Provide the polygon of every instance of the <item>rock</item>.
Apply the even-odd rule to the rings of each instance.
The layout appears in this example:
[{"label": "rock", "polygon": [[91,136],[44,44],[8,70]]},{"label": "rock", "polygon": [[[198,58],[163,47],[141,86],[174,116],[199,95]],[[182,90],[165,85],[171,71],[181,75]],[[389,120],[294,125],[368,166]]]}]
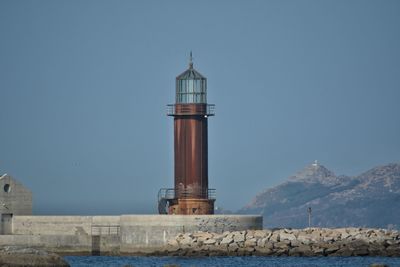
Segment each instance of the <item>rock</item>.
[{"label": "rock", "polygon": [[206,232],[200,232],[197,238],[198,241],[201,242],[205,242],[207,240],[214,238],[214,235],[210,233]]},{"label": "rock", "polygon": [[317,231],[313,231],[310,235],[310,239],[315,242],[321,241],[322,240],[321,238],[321,234]]},{"label": "rock", "polygon": [[283,232],[285,233],[280,233],[280,241],[284,240],[288,240],[291,241],[296,239],[295,235],[291,233],[287,233]]},{"label": "rock", "polygon": [[272,235],[274,233],[271,231],[267,231],[266,234],[265,238],[269,239]]},{"label": "rock", "polygon": [[211,238],[212,239],[205,240],[203,243],[207,245],[214,244],[216,243],[216,240]]},{"label": "rock", "polygon": [[357,250],[363,250],[363,251],[368,249],[368,243],[366,241],[362,240],[352,240],[354,241],[350,241],[347,245],[350,249]]},{"label": "rock", "polygon": [[221,241],[225,236],[222,234],[214,234],[213,239],[215,239],[217,241]]},{"label": "rock", "polygon": [[215,236],[211,233],[207,232],[195,232],[197,233],[193,233],[192,236],[193,237],[201,238],[206,239],[214,238],[212,237]]},{"label": "rock", "polygon": [[261,238],[257,240],[257,242],[256,246],[260,247],[264,247],[266,242],[268,241],[264,238]]},{"label": "rock", "polygon": [[400,242],[398,240],[394,240],[388,239],[390,240],[385,240],[385,243],[390,246],[392,245],[396,245]]},{"label": "rock", "polygon": [[255,250],[255,248],[253,247],[245,247],[243,248],[239,248],[240,250],[244,250],[246,253],[246,255],[252,255],[252,254]]},{"label": "rock", "polygon": [[290,246],[293,247],[297,247],[301,245],[303,245],[300,241],[296,240],[292,240],[290,243]]},{"label": "rock", "polygon": [[238,251],[239,247],[236,243],[231,243],[228,247],[228,251],[230,252],[234,252]]},{"label": "rock", "polygon": [[312,253],[313,251],[314,256],[323,256],[324,254],[325,248],[317,247],[316,246],[312,246],[311,249]]},{"label": "rock", "polygon": [[268,241],[264,244],[264,248],[271,249],[273,249],[273,244],[275,243],[271,242],[268,242]]},{"label": "rock", "polygon": [[165,248],[166,252],[170,253],[175,252],[177,252],[179,250],[179,246],[177,245],[175,246],[168,246]]},{"label": "rock", "polygon": [[386,255],[386,251],[385,248],[384,243],[372,242],[374,243],[369,243],[368,249],[369,251],[369,255],[372,256],[381,256]]},{"label": "rock", "polygon": [[290,241],[289,243],[286,241],[279,241],[281,242],[277,242],[273,244],[274,248],[279,249],[287,249],[289,247]]},{"label": "rock", "polygon": [[311,240],[310,236],[309,236],[304,233],[300,233],[297,238],[298,241],[305,244],[310,244],[311,242]]},{"label": "rock", "polygon": [[179,244],[183,246],[188,245],[189,245],[194,241],[190,238],[185,237],[184,239],[178,240]]},{"label": "rock", "polygon": [[227,250],[228,245],[224,244],[226,245],[221,245],[222,244],[218,245],[215,245],[214,248],[217,252],[226,252]]},{"label": "rock", "polygon": [[387,256],[396,257],[400,257],[400,247],[398,246],[390,246],[386,248],[386,250]]},{"label": "rock", "polygon": [[365,248],[358,248],[360,249],[356,249],[354,250],[352,255],[355,256],[367,256],[369,253],[367,249]]},{"label": "rock", "polygon": [[221,245],[225,245],[223,244],[227,245],[230,244],[234,242],[233,238],[229,237],[226,237],[222,239],[220,243]]},{"label": "rock", "polygon": [[346,239],[351,236],[351,235],[346,232],[342,233],[341,234],[341,239]]},{"label": "rock", "polygon": [[253,254],[260,256],[264,256],[271,255],[273,254],[273,250],[270,248],[265,248],[255,247],[255,253]]},{"label": "rock", "polygon": [[370,267],[390,267],[388,265],[381,263],[374,263],[369,266]]},{"label": "rock", "polygon": [[280,238],[279,233],[275,232],[270,236],[269,240],[272,242],[279,242],[280,240]]},{"label": "rock", "polygon": [[63,267],[70,266],[63,258],[56,254],[37,249],[22,247],[8,246],[0,249],[0,266],[7,266],[11,267],[16,266],[46,266]]},{"label": "rock", "polygon": [[184,239],[192,239],[193,238],[193,234],[191,233],[184,233],[182,237]]},{"label": "rock", "polygon": [[262,238],[266,237],[267,233],[268,235],[270,231],[266,232],[268,231],[262,230],[255,230],[254,233],[254,237],[262,239],[260,238]]},{"label": "rock", "polygon": [[253,247],[257,245],[257,239],[253,238],[252,239],[248,239],[244,242],[244,246],[247,247]]},{"label": "rock", "polygon": [[177,241],[174,239],[170,240],[168,240],[167,244],[168,246],[177,247],[179,245]]},{"label": "rock", "polygon": [[292,248],[289,251],[289,256],[311,256],[315,254],[312,252],[310,247],[305,245],[300,245],[300,246]]},{"label": "rock", "polygon": [[238,233],[234,235],[234,239],[233,239],[235,243],[244,242],[245,240],[245,233]]},{"label": "rock", "polygon": [[335,252],[339,250],[339,246],[336,244],[329,244],[325,250],[325,252],[326,254],[330,254]]},{"label": "rock", "polygon": [[333,236],[325,236],[321,238],[323,239],[322,240],[325,242],[330,242],[335,240]]},{"label": "rock", "polygon": [[247,230],[245,235],[247,239],[248,238],[249,239],[250,238],[254,238],[254,230]]},{"label": "rock", "polygon": [[352,256],[352,250],[351,250],[347,247],[342,247],[337,251],[328,255],[329,256],[338,256],[347,257]]},{"label": "rock", "polygon": [[288,255],[289,253],[289,249],[288,247],[286,248],[279,249],[275,251],[275,255],[278,256]]}]

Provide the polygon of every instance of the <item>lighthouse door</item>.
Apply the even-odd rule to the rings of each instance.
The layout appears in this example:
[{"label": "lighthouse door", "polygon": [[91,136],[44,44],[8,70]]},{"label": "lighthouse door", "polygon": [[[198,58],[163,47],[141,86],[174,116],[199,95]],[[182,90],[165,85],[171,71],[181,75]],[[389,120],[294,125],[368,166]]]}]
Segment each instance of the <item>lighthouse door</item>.
[{"label": "lighthouse door", "polygon": [[7,235],[8,234],[12,234],[12,214],[1,214],[1,234]]}]

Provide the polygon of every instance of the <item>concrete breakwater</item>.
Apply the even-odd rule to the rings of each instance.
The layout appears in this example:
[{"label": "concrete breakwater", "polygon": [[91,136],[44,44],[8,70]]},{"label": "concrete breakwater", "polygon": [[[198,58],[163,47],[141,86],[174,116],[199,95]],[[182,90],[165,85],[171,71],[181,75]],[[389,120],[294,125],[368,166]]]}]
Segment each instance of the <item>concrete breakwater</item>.
[{"label": "concrete breakwater", "polygon": [[119,216],[14,216],[10,223],[11,234],[0,235],[0,247],[11,246],[17,246],[41,249],[65,255],[138,255],[162,251],[166,248],[168,240],[172,239],[180,233],[203,231],[211,231],[217,233],[222,233],[226,231],[241,231],[249,229],[262,229],[262,217],[249,215],[123,215]]},{"label": "concrete breakwater", "polygon": [[349,228],[334,229],[322,228],[262,230],[262,217],[247,215],[188,215],[184,216],[176,215],[123,215],[119,216],[13,216],[10,227],[12,234],[0,235],[0,247],[16,246],[40,249],[64,255],[196,255],[230,255],[301,256],[355,256],[359,255],[384,256],[400,256],[400,239],[399,232],[379,229]]},{"label": "concrete breakwater", "polygon": [[215,256],[219,255],[242,256],[249,255],[272,256],[383,256],[400,257],[400,232],[378,229],[350,228],[331,229],[325,228],[308,228],[306,229],[253,230],[225,232],[221,234],[206,232],[184,233],[178,235],[173,239],[169,240],[167,246],[164,251],[160,251],[156,254],[183,256]]}]

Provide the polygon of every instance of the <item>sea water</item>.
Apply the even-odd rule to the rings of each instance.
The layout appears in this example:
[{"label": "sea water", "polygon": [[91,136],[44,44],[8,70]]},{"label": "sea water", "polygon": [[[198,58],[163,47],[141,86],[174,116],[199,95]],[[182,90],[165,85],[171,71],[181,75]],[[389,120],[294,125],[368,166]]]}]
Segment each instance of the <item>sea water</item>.
[{"label": "sea water", "polygon": [[243,266],[250,267],[254,266],[283,267],[344,267],[368,267],[374,263],[386,264],[391,267],[400,267],[400,258],[378,257],[262,257],[258,256],[236,257],[122,257],[100,256],[68,256],[64,257],[72,267],[97,266],[130,266],[134,267],[143,266],[178,266],[182,267],[187,266],[195,267],[206,266]]}]

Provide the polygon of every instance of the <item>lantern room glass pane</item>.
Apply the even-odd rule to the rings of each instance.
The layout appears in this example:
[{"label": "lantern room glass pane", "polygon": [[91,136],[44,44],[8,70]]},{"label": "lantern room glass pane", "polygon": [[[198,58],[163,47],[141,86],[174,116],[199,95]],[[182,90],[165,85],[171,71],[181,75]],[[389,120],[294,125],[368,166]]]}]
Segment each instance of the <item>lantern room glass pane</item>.
[{"label": "lantern room glass pane", "polygon": [[179,79],[176,83],[176,102],[179,103],[206,103],[206,79]]}]

